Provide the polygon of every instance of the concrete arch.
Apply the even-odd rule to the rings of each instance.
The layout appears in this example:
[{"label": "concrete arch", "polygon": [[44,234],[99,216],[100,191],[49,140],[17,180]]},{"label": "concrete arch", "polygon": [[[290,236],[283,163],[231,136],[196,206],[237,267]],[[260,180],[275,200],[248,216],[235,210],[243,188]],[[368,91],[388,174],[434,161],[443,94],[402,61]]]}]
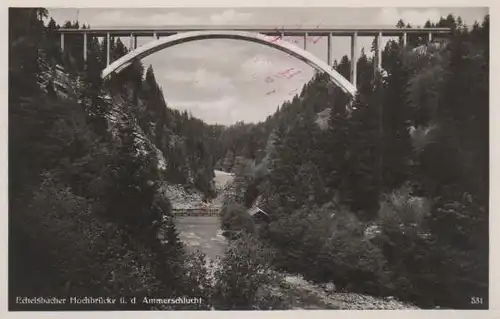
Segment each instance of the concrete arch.
[{"label": "concrete arch", "polygon": [[253,32],[239,31],[209,30],[211,31],[191,31],[178,33],[174,35],[154,40],[130,52],[112,63],[103,70],[101,74],[103,79],[114,73],[119,73],[128,66],[135,60],[139,60],[156,52],[168,47],[187,42],[206,39],[234,39],[258,43],[277,49],[290,55],[306,63],[312,67],[320,71],[329,74],[333,82],[353,98],[356,93],[356,87],[326,63],[310,53],[289,42],[262,34]]}]

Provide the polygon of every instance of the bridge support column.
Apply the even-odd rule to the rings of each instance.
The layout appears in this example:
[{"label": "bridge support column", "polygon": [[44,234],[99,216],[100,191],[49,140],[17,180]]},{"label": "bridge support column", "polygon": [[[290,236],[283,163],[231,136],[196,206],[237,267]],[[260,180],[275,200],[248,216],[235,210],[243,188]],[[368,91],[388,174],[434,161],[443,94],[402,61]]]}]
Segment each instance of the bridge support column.
[{"label": "bridge support column", "polygon": [[333,63],[332,62],[332,34],[330,33],[328,34],[327,43],[327,62],[330,67],[331,67]]},{"label": "bridge support column", "polygon": [[160,38],[159,37],[159,35],[158,37],[156,30],[153,34],[153,36],[155,40]]},{"label": "bridge support column", "polygon": [[403,34],[403,46],[406,47],[407,45],[407,34],[405,31]]},{"label": "bridge support column", "polygon": [[110,33],[107,33],[106,38],[107,36],[107,46],[106,53],[107,61],[106,59],[107,63],[107,66],[109,66],[110,62]]},{"label": "bridge support column", "polygon": [[137,37],[138,36],[134,35],[134,49],[138,48],[137,47]]},{"label": "bridge support column", "polygon": [[304,35],[304,42],[303,46],[304,50],[307,50],[307,38],[308,34],[306,32]]},{"label": "bridge support column", "polygon": [[129,49],[130,51],[134,49],[133,45],[135,44],[133,42],[134,38],[133,33],[130,34],[129,43]]},{"label": "bridge support column", "polygon": [[357,85],[357,32],[355,32],[351,37],[351,62],[350,75],[350,79],[351,83],[355,86]]},{"label": "bridge support column", "polygon": [[380,72],[382,68],[382,32],[379,32],[378,36],[377,37],[377,67]]},{"label": "bridge support column", "polygon": [[431,43],[432,41],[432,32],[429,32],[428,35],[428,42]]},{"label": "bridge support column", "polygon": [[83,56],[84,62],[87,62],[87,34],[85,31],[83,34],[84,43],[83,46]]},{"label": "bridge support column", "polygon": [[382,54],[381,45],[382,34],[380,31],[379,33],[376,37],[376,50],[374,58],[375,59],[374,68],[374,72],[375,76],[378,72],[380,72],[382,68],[382,59],[381,52]]},{"label": "bridge support column", "polygon": [[64,52],[65,46],[64,39],[65,41],[64,35],[65,34],[61,32],[60,37],[60,41],[61,51]]}]

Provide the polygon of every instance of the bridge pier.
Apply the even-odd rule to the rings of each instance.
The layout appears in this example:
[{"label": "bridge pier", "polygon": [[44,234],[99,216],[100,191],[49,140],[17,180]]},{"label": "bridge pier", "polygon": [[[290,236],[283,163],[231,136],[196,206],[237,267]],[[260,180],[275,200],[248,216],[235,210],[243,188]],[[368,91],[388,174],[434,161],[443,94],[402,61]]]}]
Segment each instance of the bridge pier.
[{"label": "bridge pier", "polygon": [[61,33],[60,36],[60,41],[61,51],[64,52],[65,46],[64,39],[65,41],[64,34],[65,33]]},{"label": "bridge pier", "polygon": [[351,60],[350,75],[350,79],[351,83],[355,86],[357,86],[357,35],[358,37],[357,32],[355,32],[351,37]]},{"label": "bridge pier", "polygon": [[403,34],[403,46],[406,47],[407,45],[407,34],[405,31]]},{"label": "bridge pier", "polygon": [[381,71],[382,69],[382,32],[380,32],[378,36],[377,43],[378,64],[378,70]]},{"label": "bridge pier", "polygon": [[307,31],[305,34],[304,32],[304,36],[303,41],[304,39],[303,48],[305,50],[307,50],[307,35],[308,37]]},{"label": "bridge pier", "polygon": [[133,41],[134,37],[132,32],[130,35],[129,42],[129,50],[133,50],[134,49],[134,45],[133,47],[134,44]]},{"label": "bridge pier", "polygon": [[107,38],[107,46],[106,53],[107,61],[106,59],[107,63],[107,66],[109,66],[110,62],[110,33],[108,32],[106,36]]},{"label": "bridge pier", "polygon": [[85,31],[83,34],[84,43],[83,46],[83,56],[84,62],[87,62],[87,34]]},{"label": "bridge pier", "polygon": [[428,35],[428,42],[431,43],[432,41],[432,32],[429,32]]},{"label": "bridge pier", "polygon": [[376,60],[374,64],[374,74],[376,74],[382,70],[382,46],[381,42],[382,38],[382,32],[379,32],[377,36],[376,34],[376,49],[375,56]]},{"label": "bridge pier", "polygon": [[332,53],[331,55],[332,49],[332,34],[330,33],[328,34],[327,43],[327,62],[330,67],[332,67]]}]

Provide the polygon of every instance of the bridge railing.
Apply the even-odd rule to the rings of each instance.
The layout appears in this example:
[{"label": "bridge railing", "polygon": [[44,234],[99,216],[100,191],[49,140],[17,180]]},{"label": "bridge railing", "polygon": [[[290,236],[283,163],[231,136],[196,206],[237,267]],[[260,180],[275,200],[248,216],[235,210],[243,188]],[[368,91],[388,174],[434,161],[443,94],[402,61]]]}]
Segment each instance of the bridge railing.
[{"label": "bridge railing", "polygon": [[335,36],[351,36],[355,34],[359,36],[375,36],[382,32],[386,36],[394,36],[403,35],[403,33],[424,35],[430,32],[434,34],[450,34],[451,28],[434,27],[430,28],[400,28],[387,26],[371,27],[350,27],[344,28],[337,26],[317,25],[319,26],[284,26],[280,27],[274,26],[244,25],[246,26],[230,25],[178,25],[180,26],[170,25],[172,26],[131,27],[95,27],[87,29],[75,29],[61,28],[57,30],[58,33],[75,34],[85,34],[104,37],[108,34],[112,36],[144,36],[148,37],[169,36],[180,32],[197,31],[212,31],[216,30],[223,31],[242,31],[255,32],[270,35],[280,35],[283,33],[287,36],[301,36],[305,33],[312,35],[318,35],[327,36],[331,34]]}]

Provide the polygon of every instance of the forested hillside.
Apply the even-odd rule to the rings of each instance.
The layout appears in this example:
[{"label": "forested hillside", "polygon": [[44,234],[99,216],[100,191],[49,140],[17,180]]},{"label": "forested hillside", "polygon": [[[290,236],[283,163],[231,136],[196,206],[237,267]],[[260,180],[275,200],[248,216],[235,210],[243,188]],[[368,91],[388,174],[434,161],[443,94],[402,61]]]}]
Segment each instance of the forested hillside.
[{"label": "forested hillside", "polygon": [[[163,95],[162,88],[158,85],[151,65],[146,70],[140,61],[135,61],[132,65],[119,75],[106,81],[105,91],[116,101],[125,103],[129,113],[148,139],[162,152],[163,156],[167,159],[165,175],[169,182],[183,184],[198,188],[208,196],[213,196],[213,186],[211,182],[213,175],[213,156],[208,151],[214,144],[216,130],[200,120],[189,115],[187,111],[182,112],[168,107]],[[67,37],[66,42],[67,51],[62,56],[63,61],[58,61],[59,37],[53,33],[59,27],[52,18],[46,29],[47,40],[43,45],[51,47],[51,52],[56,52],[49,57],[56,63],[62,62],[71,75],[81,76],[86,83],[90,83],[82,91],[82,96],[89,104],[96,104],[96,88],[101,84],[100,73],[105,66],[107,41],[105,37],[100,44],[95,37],[89,44],[88,61],[85,67],[83,61],[83,50],[81,37],[77,36]],[[112,62],[125,54],[129,51],[120,40],[111,38],[110,46]],[[80,29],[79,22],[67,22],[62,27]],[[107,110],[99,110],[103,115]],[[81,28],[89,28],[84,24]]]},{"label": "forested hillside", "polygon": [[[99,73],[104,65],[106,43],[91,42],[87,64],[83,63],[81,40],[68,38],[67,51],[61,53],[59,39],[53,32],[59,27],[53,19],[45,27],[42,21],[47,17],[47,9],[10,9],[9,52],[9,234],[10,306],[16,308],[14,301],[16,296],[170,296],[203,296],[205,277],[195,278],[187,269],[205,261],[184,252],[170,214],[170,202],[162,188],[167,184],[182,184],[187,189],[198,189],[208,197],[214,196],[213,174],[214,158],[208,151],[213,140],[210,126],[186,113],[168,108],[150,66],[145,73],[139,61],[121,75],[103,83]],[[127,52],[122,43],[118,40],[110,44],[115,58]],[[137,307],[151,309],[146,305],[109,305],[109,309]],[[35,305],[33,309],[54,309],[52,305]],[[65,27],[78,28],[78,22],[66,22]],[[68,308],[89,309],[89,305],[73,305]],[[203,304],[186,307],[210,307]],[[100,309],[107,306],[93,305]]]},{"label": "forested hillside", "polygon": [[[319,282],[333,282],[341,289],[379,295],[390,295],[427,307],[437,306],[454,308],[485,307],[488,291],[488,231],[489,117],[489,17],[467,29],[460,19],[450,15],[435,23],[428,22],[425,26],[452,27],[453,35],[445,41],[426,44],[424,39],[411,36],[407,47],[403,47],[402,40],[389,42],[382,52],[384,73],[373,73],[373,60],[362,53],[358,61],[358,95],[351,106],[326,75],[317,74],[293,100],[285,103],[265,121],[257,124],[238,124],[226,129],[222,136],[223,146],[218,164],[222,169],[235,171],[237,196],[225,206],[222,228],[250,232],[275,249],[274,266]],[[269,214],[269,220],[257,226],[243,212],[254,204]],[[351,61],[345,55],[334,67],[347,78]],[[472,297],[484,298],[483,305],[471,305]],[[410,27],[399,20],[397,27]]]}]

